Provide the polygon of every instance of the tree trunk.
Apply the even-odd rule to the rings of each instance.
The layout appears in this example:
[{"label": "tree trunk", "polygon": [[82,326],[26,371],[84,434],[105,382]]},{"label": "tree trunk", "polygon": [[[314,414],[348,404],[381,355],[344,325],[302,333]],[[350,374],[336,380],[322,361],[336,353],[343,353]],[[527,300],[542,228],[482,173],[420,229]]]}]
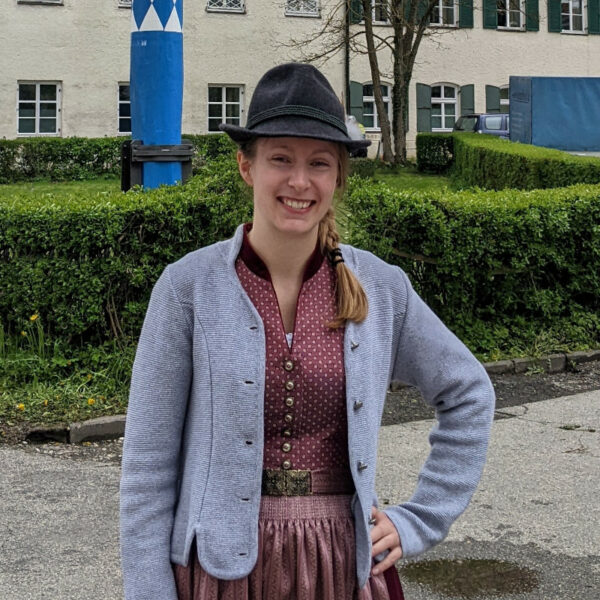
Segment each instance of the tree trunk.
[{"label": "tree trunk", "polygon": [[380,74],[377,55],[373,35],[373,26],[370,0],[362,0],[363,8],[363,14],[365,26],[365,34],[367,45],[369,61],[372,79],[373,91],[379,122],[381,133],[381,138],[383,149],[383,158],[384,162],[392,162],[394,158],[391,141],[391,130],[389,118],[384,104],[382,95]]}]

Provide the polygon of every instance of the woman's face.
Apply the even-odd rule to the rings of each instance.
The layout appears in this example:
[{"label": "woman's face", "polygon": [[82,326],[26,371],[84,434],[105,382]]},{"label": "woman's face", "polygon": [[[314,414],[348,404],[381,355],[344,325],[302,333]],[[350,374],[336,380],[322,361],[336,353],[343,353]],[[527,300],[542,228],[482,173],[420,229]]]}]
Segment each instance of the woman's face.
[{"label": "woman's face", "polygon": [[238,161],[240,172],[246,183],[254,188],[254,224],[273,233],[305,234],[317,231],[318,225],[332,204],[338,180],[339,160],[338,147],[335,143],[316,139],[287,137],[289,138],[259,138],[256,144],[254,156],[248,157],[239,152]]}]

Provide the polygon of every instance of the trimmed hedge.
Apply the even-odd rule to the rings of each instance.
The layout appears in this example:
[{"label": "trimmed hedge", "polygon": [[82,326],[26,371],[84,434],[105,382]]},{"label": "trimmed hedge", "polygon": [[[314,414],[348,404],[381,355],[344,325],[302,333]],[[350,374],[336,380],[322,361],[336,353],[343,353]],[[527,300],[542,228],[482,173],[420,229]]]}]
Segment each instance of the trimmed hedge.
[{"label": "trimmed hedge", "polygon": [[417,134],[417,165],[420,170],[443,172],[451,167],[452,176],[459,186],[498,190],[508,188],[525,190],[563,187],[579,183],[600,184],[600,159],[595,157],[576,156],[556,150],[512,142],[495,136],[470,133],[455,133],[453,134]]},{"label": "trimmed hedge", "polygon": [[0,318],[8,334],[18,333],[31,314],[38,313],[48,334],[75,342],[100,343],[108,338],[139,333],[152,287],[165,265],[191,251],[231,235],[239,223],[251,218],[251,205],[240,182],[235,161],[223,157],[212,162],[183,186],[164,187],[154,190],[82,195],[81,191],[59,197],[35,199],[23,193],[0,203]]},{"label": "trimmed hedge", "polygon": [[[82,138],[55,138],[33,137],[13,140],[0,140],[0,184],[31,180],[47,179],[55,181],[94,179],[100,176],[119,176],[121,171],[120,159],[122,142],[128,137]],[[214,134],[198,135],[188,134],[181,137],[190,141],[195,145],[196,153],[193,159],[193,171],[196,172],[207,160],[233,154],[236,146],[226,134]]]},{"label": "trimmed hedge", "polygon": [[487,351],[485,340],[478,339],[478,332],[496,328],[496,337],[505,336],[507,345],[515,332],[556,328],[561,320],[576,321],[594,331],[585,338],[595,337],[600,344],[600,186],[580,185],[561,189],[525,192],[513,190],[493,191],[466,191],[455,193],[415,193],[396,191],[353,177],[345,203],[349,218],[350,242],[373,252],[388,262],[398,265],[406,271],[417,290],[444,321],[475,351]]},{"label": "trimmed hedge", "polygon": [[417,164],[418,171],[433,173],[444,173],[449,169],[453,162],[454,158],[454,139],[452,134],[443,134],[421,133],[416,136]]}]

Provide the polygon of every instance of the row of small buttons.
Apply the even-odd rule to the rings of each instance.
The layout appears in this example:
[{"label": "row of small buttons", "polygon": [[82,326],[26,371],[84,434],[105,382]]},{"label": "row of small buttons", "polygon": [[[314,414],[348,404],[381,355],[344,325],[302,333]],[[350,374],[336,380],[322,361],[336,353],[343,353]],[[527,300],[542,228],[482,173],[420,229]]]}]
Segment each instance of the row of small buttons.
[{"label": "row of small buttons", "polygon": [[[294,419],[294,416],[292,412],[288,412],[284,415],[284,419],[286,426],[281,433],[285,437],[290,438],[292,435],[291,425]],[[284,401],[285,405],[288,409],[292,409],[295,404],[295,398],[287,393]],[[289,373],[293,371],[295,366],[294,362],[290,359],[286,359],[283,363],[284,370]],[[285,389],[288,393],[293,391],[295,387],[295,383],[292,379],[288,379],[284,385]],[[288,441],[284,441],[281,446],[282,452],[289,453],[292,449],[292,444]],[[281,465],[284,470],[288,470],[292,468],[292,462],[288,459],[283,460]]]}]

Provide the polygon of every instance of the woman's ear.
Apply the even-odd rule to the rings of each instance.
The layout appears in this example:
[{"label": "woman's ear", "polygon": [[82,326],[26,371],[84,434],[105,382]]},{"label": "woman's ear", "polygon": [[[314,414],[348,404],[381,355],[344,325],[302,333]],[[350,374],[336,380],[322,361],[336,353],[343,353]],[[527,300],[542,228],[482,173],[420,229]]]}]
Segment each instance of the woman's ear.
[{"label": "woman's ear", "polygon": [[239,171],[241,176],[247,185],[251,187],[253,186],[253,181],[251,173],[251,161],[242,151],[238,150],[237,153],[237,159]]}]

